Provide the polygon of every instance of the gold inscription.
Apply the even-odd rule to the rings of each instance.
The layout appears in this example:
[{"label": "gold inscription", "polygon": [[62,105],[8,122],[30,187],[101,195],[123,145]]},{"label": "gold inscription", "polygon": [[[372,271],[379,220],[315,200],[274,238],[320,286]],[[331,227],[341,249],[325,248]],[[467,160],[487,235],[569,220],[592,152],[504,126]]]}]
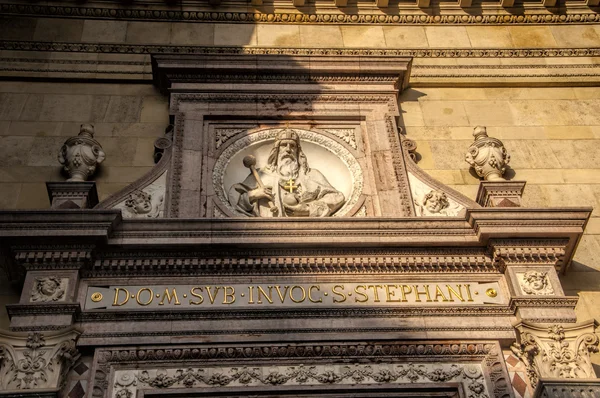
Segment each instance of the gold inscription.
[{"label": "gold inscription", "polygon": [[[113,304],[113,306],[122,306],[126,304],[129,300],[130,296],[130,294],[128,290],[123,288],[115,288],[115,294]],[[119,302],[119,296],[122,291],[124,294],[124,296],[123,300]]]},{"label": "gold inscription", "polygon": [[[318,304],[323,306],[332,305],[363,303],[367,305],[391,305],[403,303],[474,303],[473,296],[479,293],[468,284],[439,283],[395,284],[353,284],[306,284],[284,285],[221,285],[154,287],[150,286],[140,286],[114,287],[113,307],[152,306],[182,305],[180,298],[185,299],[183,304],[191,306],[210,306],[277,305],[282,304],[287,306],[305,303],[309,305]],[[104,298],[101,292],[91,290],[90,300],[99,303]],[[488,288],[485,292],[488,297],[494,298],[499,295],[499,288]]]},{"label": "gold inscription", "polygon": [[[146,306],[150,304],[153,301],[154,295],[153,291],[149,288],[141,288],[143,289],[139,289],[139,290],[135,296],[136,300],[137,303],[142,306]],[[147,292],[149,297],[145,300],[141,299],[141,296],[143,292]]]}]

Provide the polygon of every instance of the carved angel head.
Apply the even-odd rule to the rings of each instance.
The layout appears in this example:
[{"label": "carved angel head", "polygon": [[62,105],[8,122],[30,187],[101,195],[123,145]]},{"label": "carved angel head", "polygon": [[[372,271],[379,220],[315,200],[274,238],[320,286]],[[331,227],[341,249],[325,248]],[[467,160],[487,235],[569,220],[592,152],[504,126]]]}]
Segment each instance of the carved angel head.
[{"label": "carved angel head", "polygon": [[32,291],[31,298],[32,301],[43,301],[41,302],[50,301],[57,301],[63,298],[65,293],[65,288],[62,279],[55,277],[42,277],[40,278],[36,278],[34,284]]},{"label": "carved angel head", "polygon": [[152,196],[148,193],[141,191],[137,190],[129,195],[129,196],[125,202],[125,206],[131,211],[136,214],[144,214],[149,213],[152,209]]},{"label": "carved angel head", "polygon": [[424,196],[422,204],[426,208],[429,213],[440,213],[443,209],[448,208],[450,204],[445,193],[444,192],[432,190]]}]

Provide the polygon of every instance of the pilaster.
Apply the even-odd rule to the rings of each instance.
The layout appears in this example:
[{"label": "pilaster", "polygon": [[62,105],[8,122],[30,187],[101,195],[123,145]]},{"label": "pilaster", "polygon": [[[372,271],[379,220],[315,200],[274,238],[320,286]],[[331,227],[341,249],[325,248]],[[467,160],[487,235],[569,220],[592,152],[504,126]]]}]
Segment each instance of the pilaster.
[{"label": "pilaster", "polygon": [[0,330],[0,397],[60,397],[59,392],[64,382],[66,372],[73,365],[80,355],[76,348],[76,341],[81,332],[72,327],[57,332],[31,333],[17,333]]},{"label": "pilaster", "polygon": [[81,268],[85,266],[91,259],[93,245],[82,245],[76,246],[51,246],[13,247],[14,260],[27,271],[20,300],[18,304],[6,306],[11,319],[11,329],[23,331],[38,330],[52,330],[65,328],[73,324],[75,314],[81,310],[76,298]]},{"label": "pilaster", "polygon": [[525,321],[543,323],[568,323],[576,321],[575,307],[577,302],[577,297],[565,296],[557,272],[565,256],[568,241],[564,239],[538,239],[518,240],[498,239],[491,242],[494,261],[500,270],[504,272],[510,293],[512,304],[515,308],[517,318]]},{"label": "pilaster", "polygon": [[600,381],[596,377],[590,357],[590,353],[598,352],[599,339],[595,332],[597,325],[596,321],[590,320],[585,322],[570,324],[539,324],[523,321],[515,324],[518,334],[517,342],[510,349],[525,363],[531,384],[536,388],[534,397],[580,397],[585,392],[600,391]]}]

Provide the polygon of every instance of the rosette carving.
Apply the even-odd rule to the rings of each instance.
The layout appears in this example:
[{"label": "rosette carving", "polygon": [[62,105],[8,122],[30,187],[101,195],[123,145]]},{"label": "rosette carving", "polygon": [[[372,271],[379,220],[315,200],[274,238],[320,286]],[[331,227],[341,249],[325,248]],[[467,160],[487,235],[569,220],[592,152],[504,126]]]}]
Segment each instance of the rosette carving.
[{"label": "rosette carving", "polygon": [[61,149],[58,156],[58,160],[63,166],[64,171],[70,176],[67,181],[78,182],[85,181],[95,173],[97,165],[103,162],[105,158],[105,153],[98,141],[93,138],[94,128],[91,124],[82,124],[79,135],[68,139],[64,144]]},{"label": "rosette carving", "polygon": [[465,158],[466,162],[470,164],[480,178],[481,177],[487,181],[504,181],[503,176],[506,170],[506,167],[510,161],[510,156],[507,151],[502,142],[496,138],[488,137],[486,128],[478,125],[474,130],[473,135],[475,140],[468,149]]}]

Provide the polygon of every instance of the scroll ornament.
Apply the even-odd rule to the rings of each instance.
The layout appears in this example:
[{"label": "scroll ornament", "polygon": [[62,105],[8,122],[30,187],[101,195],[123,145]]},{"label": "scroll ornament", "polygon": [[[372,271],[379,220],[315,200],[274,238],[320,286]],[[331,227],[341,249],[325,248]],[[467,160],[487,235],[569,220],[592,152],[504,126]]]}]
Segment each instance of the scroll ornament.
[{"label": "scroll ornament", "polygon": [[475,140],[468,149],[465,159],[473,168],[479,177],[487,181],[504,181],[503,176],[506,170],[506,167],[510,161],[510,156],[507,151],[502,142],[496,138],[488,137],[486,128],[478,125],[474,130],[473,134]]},{"label": "scroll ornament", "polygon": [[79,135],[68,139],[64,144],[61,149],[58,156],[58,160],[63,166],[64,171],[70,176],[67,181],[74,182],[82,182],[86,180],[95,173],[97,165],[103,162],[105,158],[105,153],[98,141],[93,138],[94,128],[91,124],[82,124]]},{"label": "scroll ornament", "polygon": [[599,338],[594,334],[595,323],[592,321],[587,323],[582,323],[565,326],[559,325],[553,325],[549,327],[522,322],[516,326],[520,336],[520,343],[514,343],[511,349],[526,365],[531,384],[535,387],[541,378],[579,379],[596,378],[589,354],[598,352]]},{"label": "scroll ornament", "polygon": [[60,388],[64,380],[67,370],[76,362],[80,355],[76,347],[76,339],[80,333],[75,330],[68,330],[54,335],[45,335],[37,332],[29,333],[26,338],[20,337],[21,333],[0,333],[0,391],[48,389]]}]

